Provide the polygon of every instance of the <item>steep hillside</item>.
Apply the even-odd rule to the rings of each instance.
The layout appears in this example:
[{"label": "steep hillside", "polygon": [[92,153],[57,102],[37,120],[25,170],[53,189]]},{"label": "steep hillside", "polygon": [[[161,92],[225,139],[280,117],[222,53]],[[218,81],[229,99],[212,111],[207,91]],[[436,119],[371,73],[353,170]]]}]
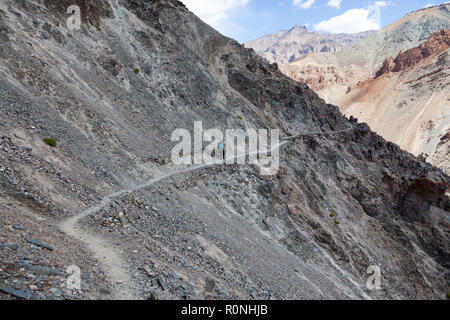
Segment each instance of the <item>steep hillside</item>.
[{"label": "steep hillside", "polygon": [[389,57],[376,74],[376,78],[365,82],[354,88],[338,102],[344,112],[369,123],[372,129],[379,133],[388,140],[398,144],[403,148],[417,155],[424,155],[428,161],[450,173],[450,151],[448,135],[450,131],[450,30],[446,29],[432,35],[429,40],[417,47],[401,53],[394,59]]},{"label": "steep hillside", "polygon": [[[291,80],[257,54],[211,29],[176,0],[38,0],[5,0],[0,5],[0,299],[23,298],[30,299],[129,298],[154,299],[303,299],[444,299],[448,291],[450,199],[446,194],[450,180],[442,171],[422,161],[372,132],[367,125],[344,117],[335,106],[326,103],[305,85]],[[195,121],[203,121],[203,128],[272,128],[281,130],[280,169],[277,175],[263,176],[254,165],[176,166],[170,160],[173,130],[183,128],[192,131]],[[68,5],[79,4],[83,21],[81,30],[69,30],[66,26]],[[368,266],[380,266],[382,288],[373,291],[366,286]],[[75,267],[80,268],[81,286],[79,291],[66,286],[67,275]]]},{"label": "steep hillside", "polygon": [[425,41],[434,33],[450,27],[450,3],[432,7],[410,13],[403,18],[370,35],[365,39],[346,49],[333,54],[318,53],[309,55],[280,68],[283,73],[296,80],[305,82],[323,98],[328,102],[336,104],[347,91],[361,82],[372,78],[387,58],[396,56],[400,52],[416,47]]},{"label": "steep hillside", "polygon": [[367,37],[372,31],[352,34],[321,34],[309,31],[306,27],[297,25],[289,30],[284,30],[271,34],[265,35],[257,39],[244,43],[245,47],[254,49],[259,55],[265,58],[271,63],[286,64],[304,56],[308,54],[319,52],[326,53],[335,53]]}]

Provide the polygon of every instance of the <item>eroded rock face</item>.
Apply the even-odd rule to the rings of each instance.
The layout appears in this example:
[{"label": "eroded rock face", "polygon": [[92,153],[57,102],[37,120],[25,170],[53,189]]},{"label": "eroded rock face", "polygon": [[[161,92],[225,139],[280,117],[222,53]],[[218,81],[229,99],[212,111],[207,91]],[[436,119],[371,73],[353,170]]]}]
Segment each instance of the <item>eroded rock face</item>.
[{"label": "eroded rock face", "polygon": [[373,78],[388,57],[395,57],[400,53],[416,47],[426,41],[434,33],[450,27],[450,4],[440,5],[413,12],[389,25],[383,29],[371,34],[366,38],[349,47],[335,53],[314,53],[300,58],[295,61],[279,67],[283,73],[296,80],[304,81],[324,99],[329,103],[340,105],[341,100],[349,90]]},{"label": "eroded rock face", "polygon": [[396,66],[396,64],[393,58],[392,57],[388,57],[390,58],[387,58],[380,69],[380,70],[377,71],[376,76],[377,77],[378,77],[389,72],[393,71]]},{"label": "eroded rock face", "polygon": [[[408,218],[403,212],[408,192],[419,199],[414,208],[421,212],[438,211],[448,215],[448,197],[432,202],[409,187],[419,178],[450,181],[443,172],[382,138],[356,119],[344,117],[336,106],[328,104],[304,84],[293,81],[251,50],[220,34],[194,16],[178,1],[123,0],[105,8],[111,15],[100,15],[99,28],[86,22],[80,31],[66,30],[61,10],[38,10],[31,1],[1,1],[0,28],[9,29],[6,42],[0,51],[0,215],[7,224],[0,224],[0,250],[10,250],[10,243],[18,243],[21,255],[0,255],[0,281],[17,281],[17,286],[30,287],[25,273],[20,271],[21,259],[40,259],[13,229],[14,215],[24,213],[19,222],[33,232],[33,237],[55,249],[40,262],[62,267],[69,262],[83,267],[82,272],[96,272],[96,279],[109,281],[115,277],[99,254],[98,262],[103,274],[92,267],[97,259],[89,254],[88,246],[102,241],[117,250],[121,269],[131,278],[127,293],[141,298],[256,299],[362,299],[366,298],[441,299],[447,294],[449,228],[443,224],[432,225]],[[281,147],[279,173],[265,177],[252,165],[230,165],[199,169],[164,178],[179,168],[171,163],[172,133],[180,127],[192,131],[194,121],[203,121],[203,127],[220,129],[277,128],[283,136],[311,133]],[[68,217],[80,217],[77,227],[90,233],[95,241],[85,244],[64,234],[65,242],[60,246],[53,236],[38,229],[47,225],[52,232]],[[370,291],[366,287],[367,267],[379,264],[383,275],[383,290]],[[58,29],[64,41],[42,36],[46,22]],[[90,287],[97,297],[109,298],[104,289]],[[37,290],[40,297],[47,297],[51,288],[44,285]],[[46,137],[55,138],[57,146],[52,148],[41,141]],[[12,298],[1,292],[1,298]]]},{"label": "eroded rock face", "polygon": [[433,34],[428,40],[416,47],[401,53],[395,59],[387,58],[374,78],[359,84],[349,90],[339,102],[342,110],[348,114],[357,116],[371,125],[373,129],[392,141],[411,152],[438,166],[448,173],[450,169],[449,154],[449,142],[446,138],[450,125],[450,110],[447,105],[450,98],[448,78],[450,70],[449,48],[450,40],[450,32],[447,28]]},{"label": "eroded rock face", "polygon": [[442,225],[448,228],[450,225],[450,216],[447,212],[450,206],[448,200],[444,198],[448,185],[444,182],[438,182],[425,178],[418,178],[410,186],[405,197],[402,207],[402,214],[408,219],[430,225]]},{"label": "eroded rock face", "polygon": [[412,186],[416,193],[420,195],[432,203],[437,203],[445,194],[448,187],[446,183],[442,182],[435,182],[429,179],[425,178],[420,178],[415,180]]},{"label": "eroded rock face", "polygon": [[450,47],[450,29],[444,29],[439,32],[435,33],[425,42],[419,46],[415,48],[410,49],[405,52],[401,52],[393,61],[392,57],[388,58],[383,64],[382,68],[376,73],[376,78],[388,72],[399,72],[406,69],[414,66],[430,56],[438,54],[446,50]]}]

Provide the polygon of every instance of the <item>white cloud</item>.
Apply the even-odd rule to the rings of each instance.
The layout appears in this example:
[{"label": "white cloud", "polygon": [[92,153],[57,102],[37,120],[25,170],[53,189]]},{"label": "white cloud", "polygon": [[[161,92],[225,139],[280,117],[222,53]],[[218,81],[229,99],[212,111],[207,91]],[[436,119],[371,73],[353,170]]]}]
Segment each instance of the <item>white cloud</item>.
[{"label": "white cloud", "polygon": [[332,33],[353,33],[371,30],[378,30],[380,27],[378,23],[373,19],[371,18],[369,10],[360,8],[355,9],[351,9],[341,15],[333,17],[328,20],[322,21],[314,25],[315,30],[320,31],[324,31]]},{"label": "white cloud", "polygon": [[434,3],[427,3],[424,7],[424,8],[428,8],[434,6]]},{"label": "white cloud", "polygon": [[180,0],[185,4],[187,8],[208,24],[223,34],[236,39],[240,37],[245,30],[245,27],[240,24],[236,18],[241,16],[245,13],[246,5],[253,0]]},{"label": "white cloud", "polygon": [[341,5],[342,0],[329,0],[328,4],[327,5],[327,6],[332,7],[339,9],[340,7],[340,3]]},{"label": "white cloud", "polygon": [[375,4],[375,6],[381,7],[385,7],[389,5],[388,4],[386,1],[376,1]]},{"label": "white cloud", "polygon": [[292,5],[297,7],[301,9],[309,9],[314,4],[316,0],[293,0]]},{"label": "white cloud", "polygon": [[231,16],[235,10],[248,4],[252,0],[180,0],[185,4],[187,8],[202,19],[202,20],[216,28],[220,29],[224,21],[231,18]]},{"label": "white cloud", "polygon": [[377,1],[372,5],[371,5],[366,8],[357,8],[351,9],[342,14],[320,22],[314,25],[314,29],[317,31],[323,31],[333,33],[354,33],[373,30],[379,30],[381,27],[381,8],[394,4],[391,2],[381,1]]}]

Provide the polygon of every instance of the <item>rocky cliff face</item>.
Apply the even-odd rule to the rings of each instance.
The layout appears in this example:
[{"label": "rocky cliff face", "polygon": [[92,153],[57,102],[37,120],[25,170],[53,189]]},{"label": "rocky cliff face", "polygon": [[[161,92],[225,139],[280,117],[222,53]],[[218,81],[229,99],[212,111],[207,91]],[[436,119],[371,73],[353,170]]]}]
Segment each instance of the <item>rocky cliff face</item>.
[{"label": "rocky cliff face", "polygon": [[[448,290],[450,201],[445,191],[450,180],[442,171],[404,151],[371,131],[368,126],[342,116],[337,107],[326,103],[305,85],[291,80],[257,54],[213,30],[189,12],[180,2],[132,0],[112,1],[7,0],[0,3],[0,193],[0,299],[14,298],[166,298],[353,299],[366,298],[443,299]],[[234,165],[198,168],[181,168],[170,163],[171,133],[178,128],[192,129],[194,121],[203,121],[204,128],[278,128],[284,136],[310,133],[280,146],[280,172],[275,176],[261,176],[253,165]],[[70,3],[84,8],[82,30],[67,30],[65,8]],[[382,277],[380,291],[366,288],[368,266],[379,265]],[[81,290],[65,287],[68,265],[81,268]],[[53,148],[42,141],[46,136],[56,140]]]},{"label": "rocky cliff face", "polygon": [[306,27],[297,25],[287,31],[283,30],[273,34],[266,35],[254,40],[244,43],[245,47],[254,49],[259,55],[265,58],[271,63],[286,64],[294,61],[308,54],[320,52],[323,53],[335,53],[360,41],[372,33],[371,31],[352,34],[321,34],[309,31]]},{"label": "rocky cliff face", "polygon": [[434,33],[450,27],[450,4],[445,4],[413,12],[381,30],[370,35],[365,39],[337,53],[319,53],[311,54],[287,65],[279,67],[283,73],[296,80],[305,82],[323,98],[330,103],[338,104],[340,100],[350,89],[363,82],[374,77],[376,72],[381,68],[386,59],[397,56],[401,51],[405,51],[418,46],[427,40]]},{"label": "rocky cliff face", "polygon": [[338,102],[344,112],[369,123],[371,128],[393,142],[413,153],[419,155],[450,173],[450,150],[447,137],[450,127],[450,110],[447,104],[450,100],[449,77],[450,64],[449,55],[450,34],[448,28],[434,34],[425,43],[401,53],[395,58],[388,58],[373,79],[364,82],[351,90]]},{"label": "rocky cliff face", "polygon": [[376,72],[376,77],[378,77],[389,72],[399,72],[412,67],[422,62],[427,58],[433,55],[439,54],[446,50],[450,47],[450,29],[444,29],[439,32],[433,34],[427,41],[415,48],[410,49],[405,52],[400,52],[394,60],[391,56],[384,62],[382,68]]}]

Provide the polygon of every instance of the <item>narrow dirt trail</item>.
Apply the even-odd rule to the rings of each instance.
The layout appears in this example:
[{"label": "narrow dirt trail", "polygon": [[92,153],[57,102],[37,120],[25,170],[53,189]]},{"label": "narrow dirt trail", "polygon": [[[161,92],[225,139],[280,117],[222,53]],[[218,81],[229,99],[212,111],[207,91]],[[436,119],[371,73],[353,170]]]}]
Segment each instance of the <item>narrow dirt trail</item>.
[{"label": "narrow dirt trail", "polygon": [[[132,280],[125,266],[126,264],[117,248],[107,240],[102,238],[98,235],[82,229],[79,223],[81,219],[97,212],[103,208],[114,199],[125,194],[134,192],[144,189],[176,175],[190,172],[210,167],[220,166],[224,164],[202,164],[170,172],[166,174],[151,180],[144,184],[133,186],[111,194],[103,199],[100,203],[81,212],[63,221],[59,226],[63,232],[85,244],[88,249],[93,253],[95,257],[102,265],[104,271],[112,284],[112,299],[121,300],[132,300],[139,299],[139,296],[134,293],[131,286]],[[285,141],[272,148],[269,152],[274,151],[289,142]],[[236,158],[251,155],[247,154],[237,155]]]},{"label": "narrow dirt trail", "polygon": [[83,215],[76,215],[76,216],[69,218],[60,225],[60,229],[67,234],[83,242],[90,251],[94,253],[94,257],[98,260],[112,285],[111,291],[112,295],[110,298],[117,300],[137,300],[139,297],[133,294],[133,291],[130,286],[131,278],[124,267],[125,263],[121,257],[121,255],[118,250],[111,245],[107,240],[102,239],[97,235],[82,229],[78,224]]},{"label": "narrow dirt trail", "polygon": [[[135,293],[131,285],[132,281],[131,277],[125,266],[126,264],[122,258],[119,250],[106,239],[102,239],[99,235],[85,230],[79,225],[79,221],[83,218],[96,213],[107,205],[114,199],[125,194],[135,192],[149,187],[176,175],[196,171],[202,169],[223,165],[219,164],[205,164],[192,166],[182,169],[173,171],[153,179],[146,183],[130,187],[113,193],[103,199],[100,203],[81,212],[63,221],[59,226],[63,232],[85,244],[87,248],[91,251],[101,264],[104,271],[112,284],[112,296],[109,298],[120,300],[132,300],[139,299],[139,295]],[[285,137],[281,138],[283,141],[267,152],[271,152],[299,137],[303,136],[335,134],[356,129],[354,128],[332,132],[321,132],[300,134],[292,137]],[[252,155],[259,155],[260,151],[255,153],[247,153],[235,156],[235,159]]]}]

